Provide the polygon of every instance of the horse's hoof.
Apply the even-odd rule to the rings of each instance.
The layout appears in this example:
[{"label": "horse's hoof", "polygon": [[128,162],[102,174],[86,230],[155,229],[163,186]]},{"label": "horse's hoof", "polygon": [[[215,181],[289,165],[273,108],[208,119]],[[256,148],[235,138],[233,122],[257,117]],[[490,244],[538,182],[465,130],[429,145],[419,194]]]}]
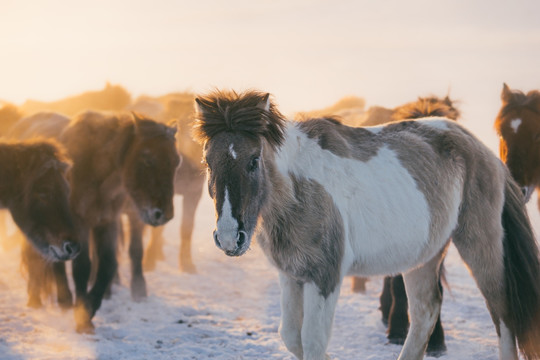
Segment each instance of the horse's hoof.
[{"label": "horse's hoof", "polygon": [[30,297],[28,301],[27,306],[31,308],[36,309],[42,308],[42,303],[39,297]]},{"label": "horse's hoof", "polygon": [[91,321],[87,323],[77,324],[76,327],[76,332],[80,334],[91,334],[91,335],[95,334],[95,328]]},{"label": "horse's hoof", "polygon": [[443,344],[433,345],[428,345],[428,347],[426,351],[426,355],[428,356],[437,358],[445,354],[447,349],[444,343]]},{"label": "horse's hoof", "polygon": [[144,279],[140,279],[138,280],[132,281],[131,288],[131,295],[132,299],[136,302],[139,302],[143,300],[147,297],[147,291],[146,284]]},{"label": "horse's hoof", "polygon": [[180,262],[180,270],[185,273],[192,274],[196,274],[197,272],[197,270],[194,264],[190,262]]},{"label": "horse's hoof", "polygon": [[390,344],[401,345],[403,345],[405,341],[405,336],[390,336],[390,335],[387,337]]}]

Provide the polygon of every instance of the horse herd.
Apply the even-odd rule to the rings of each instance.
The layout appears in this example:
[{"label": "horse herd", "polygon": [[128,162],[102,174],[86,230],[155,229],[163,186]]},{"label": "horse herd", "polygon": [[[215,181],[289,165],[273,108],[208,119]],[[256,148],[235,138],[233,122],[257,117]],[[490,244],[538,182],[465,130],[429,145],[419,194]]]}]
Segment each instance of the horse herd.
[{"label": "horse herd", "polygon": [[[129,216],[129,250],[132,271],[131,294],[136,301],[147,296],[143,272],[143,226],[154,226],[144,265],[151,270],[162,255],[161,226],[174,217],[173,194],[183,194],[180,265],[185,272],[195,272],[190,249],[195,212],[202,193],[205,176],[216,213],[215,245],[229,256],[243,256],[255,235],[268,260],[278,268],[282,292],[280,334],[287,348],[299,359],[325,359],[340,287],[345,276],[395,275],[385,279],[380,302],[390,342],[404,343],[399,359],[422,359],[425,352],[438,356],[446,350],[441,322],[443,259],[452,241],[477,282],[497,330],[500,359],[518,359],[518,349],[526,359],[540,358],[540,265],[538,248],[524,205],[540,182],[540,92],[511,90],[504,83],[501,110],[495,122],[502,162],[468,131],[456,122],[460,114],[450,99],[425,98],[362,120],[349,127],[333,116],[286,120],[267,93],[220,91],[195,97],[190,94],[172,94],[157,98],[141,98],[133,104],[122,89],[108,85],[105,90],[52,103],[27,102],[19,109],[10,105],[0,109],[0,129],[4,138],[0,143],[0,202],[26,237],[23,248],[23,261],[28,271],[28,306],[41,307],[41,294],[50,290],[53,279],[60,308],[74,308],[76,331],[86,333],[95,331],[92,321],[117,273],[117,249],[125,234],[120,219],[123,212]],[[75,302],[67,282],[66,261],[71,260],[75,292]],[[362,278],[354,278],[355,287],[361,288]]]}]

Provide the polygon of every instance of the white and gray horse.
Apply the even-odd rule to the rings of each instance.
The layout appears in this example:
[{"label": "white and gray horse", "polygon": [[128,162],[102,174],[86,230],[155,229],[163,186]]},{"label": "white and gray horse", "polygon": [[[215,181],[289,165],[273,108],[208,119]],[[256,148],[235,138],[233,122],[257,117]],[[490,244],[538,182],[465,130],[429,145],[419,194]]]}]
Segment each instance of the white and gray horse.
[{"label": "white and gray horse", "polygon": [[198,114],[194,128],[196,137],[204,144],[204,157],[208,170],[208,187],[215,204],[217,220],[214,241],[228,256],[240,256],[248,250],[252,237],[256,235],[262,249],[279,271],[282,290],[280,334],[288,349],[300,359],[325,359],[334,313],[342,279],[349,274],[366,276],[403,273],[409,301],[411,323],[409,332],[399,359],[422,359],[441,306],[441,297],[437,284],[439,267],[451,239],[471,271],[486,301],[497,331],[501,359],[517,359],[517,346],[527,359],[540,358],[540,267],[537,247],[525,209],[523,196],[504,165],[473,135],[455,122],[442,118],[399,122],[377,127],[350,128],[333,119],[315,119],[299,122],[285,120],[267,94],[258,92],[218,91],[196,99]]}]

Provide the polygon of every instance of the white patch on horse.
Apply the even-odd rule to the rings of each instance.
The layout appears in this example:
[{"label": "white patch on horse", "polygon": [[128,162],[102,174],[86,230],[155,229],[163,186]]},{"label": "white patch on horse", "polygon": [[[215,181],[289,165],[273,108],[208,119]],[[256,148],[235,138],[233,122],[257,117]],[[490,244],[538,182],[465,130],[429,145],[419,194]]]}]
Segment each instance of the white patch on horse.
[{"label": "white patch on horse", "polygon": [[448,126],[450,120],[444,118],[436,117],[427,117],[429,118],[424,118],[416,120],[416,122],[418,122],[424,125],[427,125],[434,128],[441,130],[449,130],[449,124]]},{"label": "white patch on horse", "polygon": [[285,141],[276,157],[277,168],[286,179],[291,174],[316,181],[323,186],[332,197],[343,218],[345,234],[345,250],[342,272],[350,271],[354,259],[358,260],[365,275],[396,273],[402,272],[424,260],[422,252],[428,242],[430,234],[431,212],[425,196],[419,189],[413,177],[400,162],[396,153],[385,146],[380,147],[377,155],[366,162],[348,158],[342,158],[327,150],[322,149],[315,139],[311,139],[297,127],[293,125],[288,127]]},{"label": "white patch on horse", "polygon": [[499,324],[500,326],[499,349],[499,359],[511,359],[515,358],[515,355],[517,351],[515,343],[514,337],[502,320]]},{"label": "white patch on horse", "polygon": [[510,125],[514,132],[517,133],[520,126],[522,122],[523,121],[519,118],[511,120]]},{"label": "white patch on horse", "polygon": [[238,229],[238,221],[233,217],[232,212],[232,208],[229,197],[229,193],[227,188],[225,188],[225,193],[221,213],[219,216],[217,223],[217,233],[219,240],[221,246],[223,250],[228,250],[232,251],[236,249],[237,245]]},{"label": "white patch on horse", "polygon": [[229,146],[229,152],[232,157],[232,158],[236,160],[237,158],[237,154],[234,149],[234,144],[231,143]]}]

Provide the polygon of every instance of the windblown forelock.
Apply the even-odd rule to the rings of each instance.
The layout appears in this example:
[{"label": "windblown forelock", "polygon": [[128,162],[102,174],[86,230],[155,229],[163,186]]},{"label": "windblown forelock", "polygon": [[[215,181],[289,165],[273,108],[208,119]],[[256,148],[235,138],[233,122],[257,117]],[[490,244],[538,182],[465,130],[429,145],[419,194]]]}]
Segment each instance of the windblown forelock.
[{"label": "windblown forelock", "polygon": [[196,100],[202,110],[197,112],[193,130],[195,139],[202,143],[206,142],[218,134],[224,132],[240,133],[249,137],[255,138],[264,137],[272,147],[278,147],[283,142],[285,121],[283,116],[277,109],[274,103],[270,99],[268,111],[260,106],[266,102],[268,94],[256,91],[249,91],[238,94],[233,91],[216,91],[206,96],[199,96]]}]

